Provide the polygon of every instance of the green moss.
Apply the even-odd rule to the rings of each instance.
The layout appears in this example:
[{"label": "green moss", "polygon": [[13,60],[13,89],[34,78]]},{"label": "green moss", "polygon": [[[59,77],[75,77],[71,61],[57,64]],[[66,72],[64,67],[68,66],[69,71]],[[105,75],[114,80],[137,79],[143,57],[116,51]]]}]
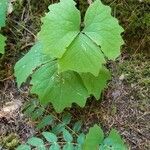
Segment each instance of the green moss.
[{"label": "green moss", "polygon": [[138,54],[133,56],[131,60],[127,60],[119,65],[118,70],[119,75],[124,74],[126,80],[129,85],[130,83],[133,92],[132,93],[133,95],[131,96],[134,96],[138,102],[137,104],[138,104],[139,109],[144,111],[146,109],[147,111],[150,101],[150,94],[149,96],[150,90],[150,64],[149,57],[146,55],[142,54]]},{"label": "green moss", "polygon": [[18,136],[15,134],[13,133],[7,136],[1,137],[0,138],[0,145],[4,147],[5,148],[9,149],[10,150],[14,150],[17,145],[18,147],[19,141]]},{"label": "green moss", "polygon": [[117,114],[117,108],[115,104],[112,104],[111,107],[111,115],[113,116]]},{"label": "green moss", "polygon": [[119,19],[120,24],[124,27],[125,30],[124,37],[126,43],[126,47],[125,48],[127,52],[134,53],[135,51],[139,51],[139,52],[143,51],[147,53],[150,46],[149,40],[150,40],[150,32],[149,27],[150,29],[150,13],[149,15],[150,9],[150,1],[148,0],[144,0],[140,2],[140,0],[123,1],[121,0],[102,0],[104,3],[112,7],[113,11],[112,14]]},{"label": "green moss", "polygon": [[139,84],[144,84],[144,86],[149,85],[150,81],[149,82],[150,78],[150,62],[148,56],[147,56],[143,54],[138,54],[136,55],[130,60],[125,61],[124,63],[120,64],[120,72],[126,73],[125,74],[126,78],[130,83],[134,83],[137,82]]}]

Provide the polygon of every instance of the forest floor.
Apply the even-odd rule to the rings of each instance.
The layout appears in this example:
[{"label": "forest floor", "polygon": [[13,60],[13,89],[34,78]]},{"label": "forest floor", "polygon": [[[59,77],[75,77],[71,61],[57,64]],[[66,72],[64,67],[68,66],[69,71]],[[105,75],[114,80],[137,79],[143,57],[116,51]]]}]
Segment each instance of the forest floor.
[{"label": "forest floor", "polygon": [[[109,85],[102,95],[102,100],[97,101],[93,98],[89,99],[84,109],[73,106],[69,111],[72,115],[74,119],[83,120],[85,128],[87,129],[95,123],[100,124],[105,131],[109,132],[111,128],[115,128],[123,137],[131,150],[150,150],[150,73],[150,35],[150,21],[147,15],[150,10],[150,2],[146,1],[141,2],[137,0],[129,3],[125,0],[121,1],[103,0],[105,3],[110,5],[113,9],[113,13],[119,20],[121,25],[124,27],[125,31],[124,36],[125,44],[122,48],[122,55],[114,62],[109,62],[108,67],[112,73],[112,79],[109,83]],[[24,0],[14,2],[14,10],[8,17],[7,26],[3,29],[3,33],[8,37],[7,41],[6,52],[0,60],[0,150],[2,145],[7,149],[14,149],[19,143],[27,140],[27,138],[36,133],[34,123],[24,116],[22,109],[24,103],[31,100],[33,98],[29,93],[29,88],[25,85],[20,89],[17,88],[15,78],[13,74],[13,69],[15,64],[30,48],[34,43],[36,35],[40,28],[41,23],[40,19],[44,14],[49,4],[53,2],[48,0],[31,0]],[[83,13],[86,6],[82,0],[80,6]]]}]

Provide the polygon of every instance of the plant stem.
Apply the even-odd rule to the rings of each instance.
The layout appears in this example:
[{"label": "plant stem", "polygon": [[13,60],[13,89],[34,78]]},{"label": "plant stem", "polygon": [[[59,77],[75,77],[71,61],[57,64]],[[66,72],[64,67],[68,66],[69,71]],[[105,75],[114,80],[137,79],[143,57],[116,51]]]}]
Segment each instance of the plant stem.
[{"label": "plant stem", "polygon": [[[51,113],[48,111],[46,110],[44,111],[51,115],[57,120],[61,123],[62,123],[64,122],[60,120],[56,115],[51,112]],[[76,137],[80,136],[77,134],[79,133],[77,133],[68,126],[65,124],[64,126],[69,130],[75,135],[76,135]],[[41,104],[40,106],[37,107],[40,108]]]},{"label": "plant stem", "polygon": [[87,0],[88,4],[91,5],[92,4],[92,0]]}]

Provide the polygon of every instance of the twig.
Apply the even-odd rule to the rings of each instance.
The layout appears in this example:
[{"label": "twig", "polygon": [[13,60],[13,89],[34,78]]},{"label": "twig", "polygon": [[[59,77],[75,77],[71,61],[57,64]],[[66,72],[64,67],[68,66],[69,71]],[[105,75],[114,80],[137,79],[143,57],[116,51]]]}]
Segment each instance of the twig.
[{"label": "twig", "polygon": [[36,39],[36,35],[33,33],[28,29],[24,26],[18,22],[14,20],[11,19],[11,21],[12,21],[17,24],[29,33],[35,38],[33,39]]},{"label": "twig", "polygon": [[0,82],[4,82],[5,81],[13,78],[13,75],[10,76],[4,79],[0,80]]},{"label": "twig", "polygon": [[[78,137],[79,135],[73,130],[68,126],[66,124],[65,127],[69,130],[75,135]],[[57,120],[62,123],[64,122],[62,121],[52,113],[50,114]]]},{"label": "twig", "polygon": [[[68,126],[67,125],[63,125],[69,130],[77,137],[79,136],[78,133],[77,133]],[[63,121],[62,121],[56,116],[55,115],[55,114],[48,112],[50,111],[45,110],[45,113],[46,111],[49,115],[49,113],[57,120],[61,123],[63,123]],[[40,106],[37,107],[40,108]]]},{"label": "twig", "polygon": [[25,44],[25,45],[21,47],[21,50],[25,49],[26,47],[33,46],[35,44],[33,43],[27,43],[29,44]]}]

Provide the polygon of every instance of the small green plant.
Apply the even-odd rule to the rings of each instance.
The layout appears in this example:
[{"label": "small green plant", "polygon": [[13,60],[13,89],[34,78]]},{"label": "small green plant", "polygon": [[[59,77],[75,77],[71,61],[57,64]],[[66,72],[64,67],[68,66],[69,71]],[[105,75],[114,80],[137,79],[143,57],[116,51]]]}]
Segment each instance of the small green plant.
[{"label": "small green plant", "polygon": [[38,40],[34,46],[31,49],[28,54],[23,57],[15,66],[15,75],[17,78],[18,87],[24,82],[25,82],[28,76],[32,75],[31,85],[32,83],[31,93],[34,93],[38,95],[41,102],[46,103],[51,102],[57,112],[61,112],[65,107],[70,107],[72,103],[75,103],[82,107],[86,104],[86,99],[91,95],[94,95],[98,100],[100,97],[100,93],[106,86],[107,81],[110,79],[110,72],[103,66],[106,62],[105,57],[109,59],[115,59],[120,53],[120,47],[123,43],[122,37],[120,35],[123,31],[122,27],[118,25],[118,20],[111,16],[111,11],[110,7],[104,5],[98,0],[97,0],[90,5],[85,15],[84,23],[81,22],[81,16],[79,10],[75,7],[76,3],[72,0],[61,0],[59,3],[53,4],[49,6],[49,10],[50,10],[42,20],[43,24],[41,30],[38,34]]},{"label": "small green plant", "polygon": [[[17,150],[29,150],[33,148],[37,148],[39,150],[44,150],[48,149],[53,150],[62,150],[60,149],[67,150],[92,150],[90,149],[97,150],[127,150],[127,148],[120,136],[117,132],[116,130],[112,129],[108,137],[104,138],[104,134],[102,130],[98,125],[94,125],[94,127],[90,128],[89,132],[87,134],[81,133],[77,133],[74,131],[72,129],[70,133],[70,129],[68,126],[68,129],[62,128],[57,128],[57,131],[59,131],[59,134],[56,134],[52,128],[52,132],[47,132],[49,131],[43,132],[42,133],[42,134],[44,138],[40,137],[32,137],[28,139],[26,144],[23,144],[18,147]],[[81,127],[78,124],[77,128]],[[73,133],[75,132],[75,137]]]},{"label": "small green plant", "polygon": [[[1,28],[5,26],[6,15],[8,3],[8,0],[1,0],[0,3],[0,31],[1,29]],[[3,54],[4,54],[4,49],[5,45],[6,37],[4,37],[1,33],[0,36],[0,53]]]},{"label": "small green plant", "polygon": [[43,132],[42,133],[42,138],[41,135],[37,137],[34,136],[28,139],[26,144],[23,144],[18,147],[17,150],[26,150],[34,148],[45,150],[45,149],[56,150],[61,150],[59,149],[68,150],[92,150],[90,149],[97,150],[127,150],[127,147],[116,130],[112,129],[108,137],[104,138],[104,134],[102,130],[98,125],[94,125],[94,127],[90,128],[88,133],[86,135],[83,131],[84,126],[81,120],[75,121],[70,113],[64,112],[62,116],[57,116],[57,114],[50,113],[46,108],[48,106],[44,106],[46,107],[40,105],[37,100],[33,100],[32,102],[28,102],[25,106],[23,110],[24,114],[29,117],[30,117],[33,122],[36,122],[36,127],[37,131],[45,131]]}]

